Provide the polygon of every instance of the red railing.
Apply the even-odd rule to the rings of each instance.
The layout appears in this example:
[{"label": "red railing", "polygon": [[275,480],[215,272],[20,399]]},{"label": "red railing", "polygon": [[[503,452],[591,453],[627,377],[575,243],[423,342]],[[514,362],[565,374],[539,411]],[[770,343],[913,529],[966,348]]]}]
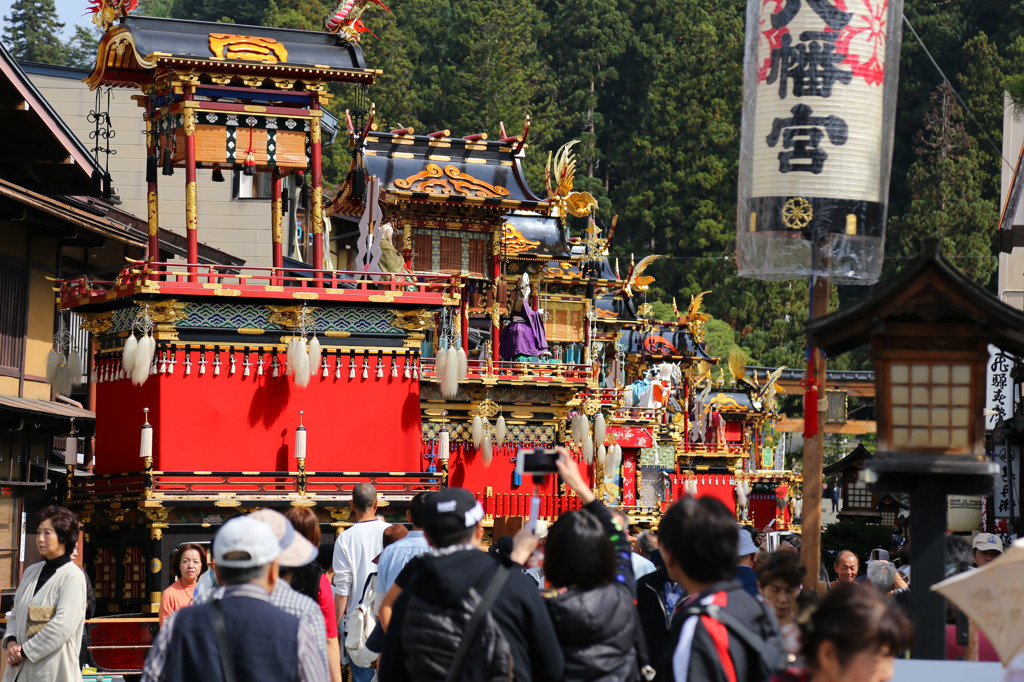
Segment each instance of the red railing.
[{"label": "red railing", "polygon": [[401,274],[397,275],[351,271],[210,265],[190,265],[155,262],[133,264],[124,268],[115,281],[93,280],[84,277],[72,280],[58,280],[61,299],[75,299],[107,292],[139,288],[155,283],[207,288],[230,288],[265,291],[267,287],[275,288],[282,287],[289,293],[306,290],[342,294],[346,292],[405,294],[454,294],[458,292],[460,278],[445,274],[429,273]]},{"label": "red railing", "polygon": [[[483,507],[486,515],[494,517],[528,517],[530,513],[530,501],[531,495],[527,493],[500,493],[489,495],[482,493],[473,493]],[[574,496],[558,496],[546,494],[540,496],[541,504],[539,517],[546,520],[553,520],[563,513],[581,508],[580,499]]]},{"label": "red railing", "polygon": [[[467,364],[467,378],[472,379],[492,378],[499,380],[525,379],[547,381],[564,381],[584,383],[596,379],[595,368],[589,364],[539,363],[499,361],[490,363],[490,369],[486,360],[469,360]],[[431,358],[424,358],[421,363],[422,369],[421,378],[429,380],[437,380],[435,369],[435,360]]]}]

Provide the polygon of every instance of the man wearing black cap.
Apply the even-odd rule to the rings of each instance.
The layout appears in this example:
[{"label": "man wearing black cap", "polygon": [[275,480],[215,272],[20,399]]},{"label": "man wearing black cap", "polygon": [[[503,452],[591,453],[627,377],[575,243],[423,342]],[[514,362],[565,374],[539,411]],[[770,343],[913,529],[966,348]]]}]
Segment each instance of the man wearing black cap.
[{"label": "man wearing black cap", "polygon": [[[434,551],[416,558],[405,570],[412,573],[394,606],[379,669],[380,682],[407,680],[444,680],[455,660],[472,612],[485,612],[466,650],[459,678],[511,678],[523,682],[561,679],[564,663],[554,630],[534,582],[517,571],[508,571],[481,549],[483,509],[467,490],[452,488],[433,493],[427,500],[424,531]],[[489,609],[477,609],[490,590],[499,590]]]}]

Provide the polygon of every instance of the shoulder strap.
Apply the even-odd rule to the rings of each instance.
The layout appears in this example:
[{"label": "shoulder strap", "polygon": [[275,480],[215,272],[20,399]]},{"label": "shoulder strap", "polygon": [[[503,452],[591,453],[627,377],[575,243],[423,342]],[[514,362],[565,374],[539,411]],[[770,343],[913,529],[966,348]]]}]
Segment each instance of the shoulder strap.
[{"label": "shoulder strap", "polygon": [[634,644],[637,656],[641,679],[647,682],[654,679],[656,673],[655,669],[651,666],[649,651],[647,646],[645,634],[642,628],[639,616],[639,610],[635,607],[633,608],[634,624]]},{"label": "shoulder strap", "polygon": [[218,640],[218,644],[219,654],[223,675],[225,682],[236,682],[236,676],[224,617],[221,611],[221,599],[215,599],[212,604],[212,613],[215,632]]},{"label": "shoulder strap", "polygon": [[509,575],[509,569],[499,563],[497,569],[491,580],[479,604],[472,614],[467,624],[450,668],[444,682],[454,682],[458,679],[465,662],[470,647],[481,622],[492,606]]}]

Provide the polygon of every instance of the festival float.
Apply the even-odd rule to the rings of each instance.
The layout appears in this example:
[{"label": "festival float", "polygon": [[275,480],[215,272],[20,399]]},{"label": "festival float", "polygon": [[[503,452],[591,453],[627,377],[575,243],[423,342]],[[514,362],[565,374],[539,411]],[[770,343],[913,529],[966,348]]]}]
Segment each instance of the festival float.
[{"label": "festival float", "polygon": [[[463,486],[480,498],[494,537],[514,531],[527,515],[532,491],[515,472],[519,451],[565,444],[605,501],[623,507],[637,524],[655,524],[662,509],[686,492],[715,495],[744,517],[766,525],[749,486],[788,477],[763,466],[764,439],[776,417],[772,377],[739,378],[729,387],[704,348],[702,294],[671,325],[653,321],[646,297],[654,255],[623,267],[608,255],[616,225],[599,226],[594,197],[574,189],[575,164],[571,141],[550,158],[544,197],[533,193],[522,171],[531,121],[509,135],[501,123],[498,134],[378,129],[375,108],[345,112],[338,142],[350,145],[352,164],[336,196],[325,200],[321,162],[331,84],[350,84],[364,93],[380,72],[366,66],[358,41],[365,2],[345,2],[319,32],[129,16],[127,5],[101,3],[96,20],[105,30],[89,86],[134,88],[146,130],[150,254],[157,254],[160,217],[157,175],[182,174],[188,256],[185,262],[130,261],[113,282],[82,278],[59,282],[58,307],[79,315],[92,337],[97,424],[95,475],[68,480],[68,502],[85,524],[85,558],[101,615],[155,614],[171,572],[165,562],[179,542],[208,540],[229,517],[263,507],[310,506],[319,514],[326,545],[347,525],[351,487],[363,480],[376,484],[382,514],[397,521],[416,492]],[[196,184],[197,172],[270,173],[272,262],[269,267],[201,266],[196,256],[204,212]],[[151,624],[146,617],[116,620],[93,633],[95,659],[106,669],[138,670],[148,647]],[[285,256],[282,181],[300,173],[309,193],[304,208],[304,264]],[[540,487],[540,517],[550,520],[580,505],[556,480]],[[357,234],[346,268],[338,270],[325,231]]]}]

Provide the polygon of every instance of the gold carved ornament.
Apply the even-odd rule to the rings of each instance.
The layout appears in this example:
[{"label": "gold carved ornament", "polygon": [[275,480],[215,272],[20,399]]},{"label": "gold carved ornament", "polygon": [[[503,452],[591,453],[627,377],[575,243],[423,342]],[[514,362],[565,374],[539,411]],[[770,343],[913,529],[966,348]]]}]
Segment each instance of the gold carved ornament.
[{"label": "gold carved ornament", "polygon": [[268,62],[287,62],[288,52],[284,45],[274,39],[269,38],[218,33],[209,33],[209,46],[212,54],[216,57],[221,58]]},{"label": "gold carved ornament", "polygon": [[301,305],[284,306],[272,305],[265,306],[271,313],[268,317],[268,322],[288,330],[295,330],[304,325],[309,325],[312,320],[311,316],[315,313],[316,309]]},{"label": "gold carved ornament", "polygon": [[187,136],[194,136],[196,131],[196,119],[194,110],[190,108],[185,110],[184,117],[184,122],[185,132]]},{"label": "gold carved ornament", "polygon": [[713,317],[709,314],[700,312],[703,297],[708,293],[707,291],[691,297],[691,301],[683,321],[696,343],[703,343],[705,338],[704,324]]},{"label": "gold carved ornament", "polygon": [[391,326],[408,331],[422,331],[433,325],[433,313],[419,310],[405,311],[394,310],[390,311],[392,315]]},{"label": "gold carved ornament", "polygon": [[505,222],[502,228],[502,243],[507,254],[519,254],[530,250],[540,246],[541,241],[529,240],[510,222]]},{"label": "gold carved ornament", "polygon": [[311,143],[315,145],[321,143],[321,126],[320,119],[315,118],[310,121],[310,133]]},{"label": "gold carved ornament", "polygon": [[148,311],[150,317],[154,323],[167,323],[174,324],[187,318],[188,314],[184,309],[189,305],[188,302],[179,302],[173,298],[169,300],[154,302],[149,304]]},{"label": "gold carved ornament", "polygon": [[186,223],[187,229],[192,230],[197,229],[197,189],[196,182],[193,181],[186,184]]},{"label": "gold carved ornament", "polygon": [[283,205],[281,197],[272,201],[272,225],[273,243],[280,244],[283,242],[283,234],[282,230],[283,222]]},{"label": "gold carved ornament", "polygon": [[112,312],[107,312],[103,313],[78,313],[83,319],[80,325],[81,329],[97,334],[101,334],[109,331],[112,326]]},{"label": "gold carved ornament", "polygon": [[436,164],[431,163],[426,166],[425,170],[404,179],[396,179],[393,184],[400,189],[433,194],[458,195],[470,197],[487,198],[498,198],[510,196],[508,189],[499,185],[492,185],[467,174],[462,173],[457,167],[450,165],[442,169]]},{"label": "gold carved ornament", "polygon": [[801,230],[809,225],[813,217],[813,207],[808,201],[800,197],[795,197],[786,201],[782,209],[782,213],[783,223],[789,228],[795,230]]},{"label": "gold carved ornament", "polygon": [[154,236],[158,234],[159,215],[158,208],[158,196],[156,191],[149,191],[147,198],[149,236]]},{"label": "gold carved ornament", "polygon": [[322,234],[322,222],[323,218],[322,205],[322,187],[317,186],[312,189],[312,234]]}]

